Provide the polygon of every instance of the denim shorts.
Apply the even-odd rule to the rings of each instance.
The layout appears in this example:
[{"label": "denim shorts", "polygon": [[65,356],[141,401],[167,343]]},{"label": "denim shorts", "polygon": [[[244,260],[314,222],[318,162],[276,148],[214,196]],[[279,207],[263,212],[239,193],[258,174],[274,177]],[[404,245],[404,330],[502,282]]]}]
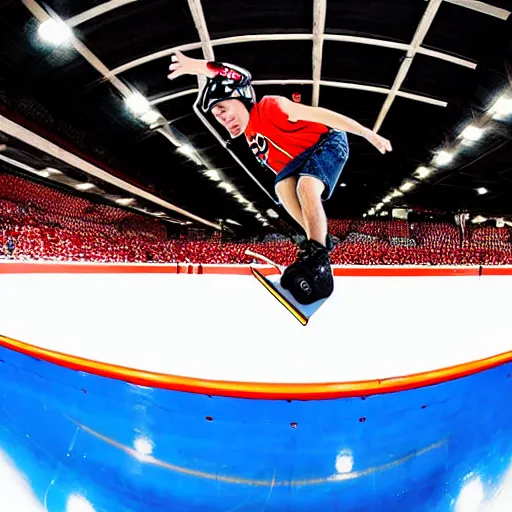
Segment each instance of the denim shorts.
[{"label": "denim shorts", "polygon": [[275,184],[291,176],[313,176],[321,180],[324,184],[325,188],[322,194],[322,200],[325,201],[330,198],[340,177],[346,162],[349,156],[349,147],[347,137],[345,132],[332,129],[330,131],[322,135],[317,143],[293,159],[276,177]]}]

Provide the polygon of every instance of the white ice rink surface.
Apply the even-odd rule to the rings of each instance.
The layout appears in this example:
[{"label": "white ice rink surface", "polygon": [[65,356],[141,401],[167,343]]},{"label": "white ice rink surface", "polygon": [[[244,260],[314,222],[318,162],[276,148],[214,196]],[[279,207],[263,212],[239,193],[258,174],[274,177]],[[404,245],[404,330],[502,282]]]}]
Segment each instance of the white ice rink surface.
[{"label": "white ice rink surface", "polygon": [[198,378],[235,381],[289,383],[341,382],[400,376],[437,369],[481,359],[512,350],[512,329],[510,302],[512,291],[512,276],[400,277],[336,277],[334,293],[304,327],[251,276],[229,275],[125,274],[0,274],[0,334],[34,345],[98,361],[139,369]]}]

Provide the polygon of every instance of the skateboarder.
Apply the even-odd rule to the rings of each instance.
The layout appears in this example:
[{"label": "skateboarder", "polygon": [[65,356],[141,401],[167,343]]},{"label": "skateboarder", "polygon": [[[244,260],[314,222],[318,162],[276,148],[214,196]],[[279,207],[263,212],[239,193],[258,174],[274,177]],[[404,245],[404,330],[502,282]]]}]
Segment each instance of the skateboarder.
[{"label": "skateboarder", "polygon": [[250,72],[236,65],[190,58],[177,51],[172,57],[168,78],[172,80],[184,74],[204,75],[208,80],[200,95],[200,108],[205,113],[210,112],[233,138],[244,135],[253,153],[276,173],[275,190],[280,201],[287,211],[304,230],[307,238],[300,246],[297,261],[285,269],[281,281],[282,287],[289,290],[300,303],[308,304],[329,296],[334,288],[329,253],[332,248],[325,211],[322,202],[330,198],[339,179],[349,155],[349,149],[346,132],[364,137],[383,154],[392,150],[390,142],[352,119],[327,109],[297,103],[281,96],[265,96],[257,103]]}]

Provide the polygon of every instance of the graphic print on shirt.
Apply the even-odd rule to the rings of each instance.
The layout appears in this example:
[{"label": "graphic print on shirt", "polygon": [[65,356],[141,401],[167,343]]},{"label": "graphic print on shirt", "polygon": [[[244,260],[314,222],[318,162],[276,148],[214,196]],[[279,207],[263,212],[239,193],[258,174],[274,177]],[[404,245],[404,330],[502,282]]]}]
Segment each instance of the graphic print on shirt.
[{"label": "graphic print on shirt", "polygon": [[249,136],[249,146],[255,156],[266,163],[268,162],[269,151],[269,147],[267,139],[262,135],[258,133],[254,133]]}]

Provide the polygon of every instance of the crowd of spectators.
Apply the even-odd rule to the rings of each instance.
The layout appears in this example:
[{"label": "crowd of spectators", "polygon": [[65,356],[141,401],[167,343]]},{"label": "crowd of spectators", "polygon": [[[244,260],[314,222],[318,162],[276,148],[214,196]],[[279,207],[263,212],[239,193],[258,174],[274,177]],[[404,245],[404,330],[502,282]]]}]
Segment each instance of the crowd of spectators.
[{"label": "crowd of spectators", "polygon": [[[83,261],[93,262],[216,263],[221,264],[248,263],[253,259],[244,253],[248,248],[284,265],[292,264],[297,254],[297,245],[288,237],[276,233],[267,235],[262,241],[249,243],[223,242],[218,232],[207,241],[190,240],[185,237],[169,239],[165,225],[160,221],[144,217],[128,210],[100,204],[34,183],[12,175],[0,174],[0,258],[20,260]],[[331,253],[331,259],[334,264],[377,265],[486,265],[512,264],[511,229],[507,226],[502,228],[470,225],[466,228],[464,238],[458,226],[447,223],[341,219],[329,221],[329,231],[337,243]]]}]

